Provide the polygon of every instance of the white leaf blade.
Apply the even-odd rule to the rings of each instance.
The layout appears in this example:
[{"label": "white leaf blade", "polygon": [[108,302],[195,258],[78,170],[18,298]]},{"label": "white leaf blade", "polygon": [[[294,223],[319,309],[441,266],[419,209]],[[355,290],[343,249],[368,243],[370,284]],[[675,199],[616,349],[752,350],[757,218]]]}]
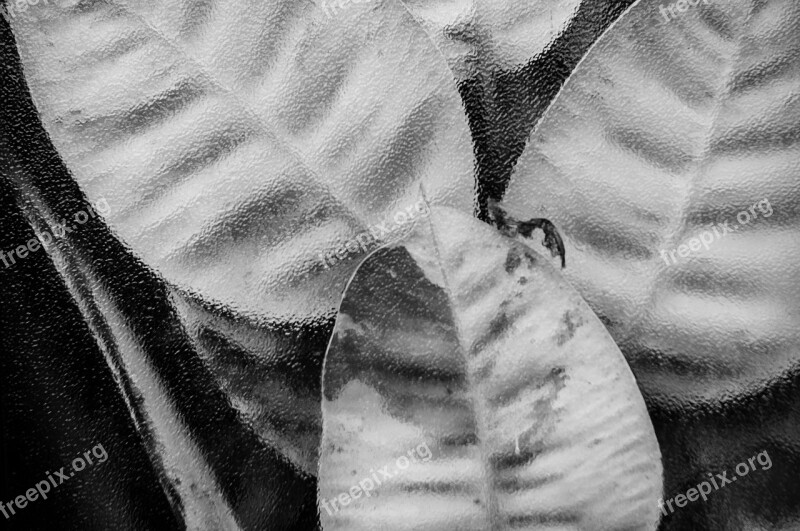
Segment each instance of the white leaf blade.
[{"label": "white leaf blade", "polygon": [[[796,367],[797,316],[793,309],[800,298],[795,263],[800,247],[796,226],[796,146],[798,106],[792,103],[799,86],[784,63],[797,61],[797,40],[783,37],[800,28],[800,16],[793,2],[766,2],[761,10],[746,1],[697,5],[668,23],[661,16],[658,2],[640,1],[593,47],[539,124],[514,174],[503,206],[517,218],[547,217],[559,227],[571,258],[566,274],[606,323],[640,377],[646,393],[666,407],[715,401],[748,394]],[[767,199],[775,215],[754,210],[760,218],[740,227],[736,215]],[[706,231],[714,237],[709,246],[680,257],[677,250]],[[735,231],[721,238],[713,228],[727,220]]]},{"label": "white leaf blade", "polygon": [[[517,528],[538,529],[557,524],[581,529],[614,528],[650,529],[656,524],[661,483],[659,451],[644,404],[622,355],[582,299],[535,253],[496,234],[491,228],[445,209],[433,209],[430,225],[421,222],[409,239],[373,253],[357,271],[346,292],[326,361],[323,383],[323,439],[320,475],[321,516],[325,529],[365,529],[371,526],[395,529]],[[397,466],[397,474],[370,494],[337,509],[329,504],[375,470]],[[424,443],[433,457],[401,471],[399,458]],[[385,506],[410,508],[401,522],[382,518]],[[421,490],[431,498],[428,511],[414,511]],[[416,336],[441,338],[429,344],[415,340]]]},{"label": "white leaf blade", "polygon": [[[331,314],[342,285],[329,282],[320,257],[414,201],[418,181],[426,181],[436,194],[466,209],[472,209],[472,153],[460,99],[439,55],[403,9],[386,2],[378,6],[352,6],[330,21],[310,2],[274,2],[245,5],[234,2],[217,2],[199,17],[193,4],[146,2],[116,5],[98,4],[89,9],[39,9],[13,23],[33,97],[56,147],[90,197],[102,196],[116,206],[108,221],[132,247],[173,282],[257,317]],[[234,263],[243,271],[237,282],[217,274],[231,266],[225,247],[201,260],[192,252],[222,225],[249,224],[249,240],[269,239],[270,228],[234,214],[268,181],[284,185],[299,178],[298,189],[315,196],[324,207],[317,213],[309,204],[299,218],[318,240],[295,263],[275,262],[273,270],[263,258],[271,249],[266,241]],[[295,291],[300,283],[318,286],[305,293]],[[219,263],[210,275],[201,273],[212,260]],[[278,231],[278,239],[288,242],[296,234]],[[323,241],[322,233],[332,228],[337,237]],[[348,276],[354,262],[343,264]],[[179,235],[173,243],[164,234]],[[288,275],[291,282],[276,281]]]}]

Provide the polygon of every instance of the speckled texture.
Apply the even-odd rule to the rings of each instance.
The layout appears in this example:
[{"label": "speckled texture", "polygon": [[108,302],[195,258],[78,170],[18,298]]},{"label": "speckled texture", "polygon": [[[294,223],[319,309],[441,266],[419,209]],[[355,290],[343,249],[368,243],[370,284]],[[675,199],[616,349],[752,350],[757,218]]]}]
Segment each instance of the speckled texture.
[{"label": "speckled texture", "polygon": [[[784,463],[796,471],[800,428],[797,422],[796,385],[800,364],[800,233],[797,226],[800,201],[800,108],[797,97],[800,86],[800,5],[793,0],[700,2],[666,21],[659,6],[666,3],[647,0],[636,4],[590,51],[539,123],[514,171],[503,206],[518,218],[546,217],[555,223],[565,240],[569,265],[565,274],[605,323],[631,364],[649,404],[673,420],[685,417],[687,425],[663,431],[665,442],[692,432],[695,439],[679,452],[682,470],[676,470],[673,495],[706,471],[721,470],[760,450],[782,451]],[[779,472],[747,480],[696,509],[705,519],[682,510],[668,520],[675,530],[695,524],[707,529],[783,529],[800,525],[798,482]],[[748,428],[710,436],[728,421],[720,413],[748,418]],[[708,245],[688,247],[706,231]]]},{"label": "speckled texture", "polygon": [[401,530],[602,529],[652,530],[658,519],[657,501],[661,494],[661,456],[645,405],[625,360],[598,319],[546,258],[475,220],[449,209],[434,208],[429,219],[417,223],[409,238],[371,255],[359,268],[345,292],[323,372],[323,438],[320,463],[320,498],[333,499],[384,466],[395,470],[395,459],[424,443],[433,457],[402,469],[402,461],[393,477],[353,503],[320,512],[325,529],[368,530],[385,528]]},{"label": "speckled texture", "polygon": [[[800,371],[795,370],[793,323],[796,187],[794,180],[796,12],[793,2],[718,0],[690,8],[665,25],[656,1],[641,2],[604,61],[582,83],[592,96],[563,125],[583,135],[565,144],[556,128],[535,137],[559,169],[556,179],[527,152],[508,191],[510,177],[531,130],[588,49],[631,0],[429,0],[402,3],[427,23],[431,44],[397,1],[265,2],[39,0],[10,25],[0,19],[0,239],[6,252],[103,195],[112,211],[68,235],[52,253],[40,250],[0,274],[0,500],[7,502],[76,455],[102,442],[110,461],[64,484],[46,503],[37,503],[0,525],[14,530],[89,529],[313,529],[316,524],[316,461],[321,429],[320,372],[342,287],[365,254],[353,241],[417,202],[418,182],[443,186],[438,196],[486,219],[486,199],[506,199],[520,220],[547,214],[567,238],[567,275],[610,328],[639,379],[662,452],[667,498],[766,449],[775,464],[663,519],[659,531],[795,530],[800,522]],[[751,194],[767,174],[773,213],[657,274],[660,249],[673,250],[707,223],[723,222],[767,196]],[[708,123],[707,101],[717,102],[727,80],[733,96],[716,123],[721,141],[704,146],[685,124]],[[570,312],[556,328],[553,341],[567,345],[578,322]],[[349,245],[327,270],[315,252]],[[637,303],[649,284],[665,314]],[[726,50],[739,46],[750,62],[737,69]],[[615,168],[640,160],[641,172],[609,171],[609,154]],[[490,328],[505,331],[510,320],[498,317]],[[548,389],[558,389],[561,373],[552,373]],[[702,172],[683,172],[702,158]],[[655,165],[664,179],[646,180]],[[519,257],[505,257],[504,267],[513,269]],[[690,349],[655,352],[651,345]],[[705,183],[686,195],[686,182]],[[719,158],[697,156],[705,146]]]}]

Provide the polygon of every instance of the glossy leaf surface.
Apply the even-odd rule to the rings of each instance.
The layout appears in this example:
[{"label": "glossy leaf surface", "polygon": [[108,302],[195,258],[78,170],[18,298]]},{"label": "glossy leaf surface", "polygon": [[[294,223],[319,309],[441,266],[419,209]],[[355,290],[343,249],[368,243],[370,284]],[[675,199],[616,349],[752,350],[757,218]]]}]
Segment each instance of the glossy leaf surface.
[{"label": "glossy leaf surface", "polygon": [[661,486],[660,453],[644,403],[623,356],[584,301],[539,253],[452,209],[434,207],[429,219],[419,221],[407,239],[374,252],[358,269],[346,290],[324,366],[324,425],[319,477],[321,517],[324,529],[370,530],[379,529],[443,530],[448,529],[655,529]]},{"label": "glossy leaf surface", "polygon": [[800,254],[798,165],[800,65],[800,7],[794,0],[702,2],[666,20],[657,1],[638,2],[591,50],[540,123],[516,169],[503,206],[518,218],[545,217],[554,221],[565,238],[570,265],[566,274],[607,326],[634,369],[646,395],[666,408],[710,408],[757,393],[795,373],[799,367],[800,327]]},{"label": "glossy leaf surface", "polygon": [[442,57],[403,7],[388,1],[349,4],[330,13],[311,2],[291,0],[191,2],[155,1],[98,3],[87,6],[30,8],[12,21],[30,90],[46,128],[65,163],[91,199],[105,197],[113,207],[107,221],[123,240],[170,281],[254,318],[302,319],[332,313],[345,282],[363,252],[349,252],[340,260],[324,258],[372,226],[388,221],[415,201],[418,182],[427,182],[431,193],[465,209],[472,209],[473,165],[469,134],[460,99]]}]

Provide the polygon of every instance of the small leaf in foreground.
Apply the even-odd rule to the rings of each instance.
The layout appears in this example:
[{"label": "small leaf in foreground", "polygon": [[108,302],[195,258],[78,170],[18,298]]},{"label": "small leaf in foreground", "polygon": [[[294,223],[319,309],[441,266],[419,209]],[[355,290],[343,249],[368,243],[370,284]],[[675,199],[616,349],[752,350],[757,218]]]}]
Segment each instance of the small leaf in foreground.
[{"label": "small leaf in foreground", "polygon": [[428,221],[417,223],[408,238],[373,253],[357,270],[346,291],[326,358],[323,379],[323,441],[320,460],[319,497],[321,520],[325,529],[367,530],[378,529],[539,529],[566,526],[572,529],[655,529],[662,483],[660,453],[645,405],[623,356],[596,316],[544,257],[482,223],[448,208],[434,207]]}]

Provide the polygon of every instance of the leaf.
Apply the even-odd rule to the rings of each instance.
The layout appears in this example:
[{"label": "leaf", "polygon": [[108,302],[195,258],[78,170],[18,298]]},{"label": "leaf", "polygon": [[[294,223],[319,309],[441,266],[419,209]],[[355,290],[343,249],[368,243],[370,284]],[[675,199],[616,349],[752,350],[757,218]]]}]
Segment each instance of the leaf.
[{"label": "leaf", "polygon": [[46,128],[65,163],[91,199],[105,197],[113,209],[107,222],[139,255],[172,282],[254,318],[276,317],[293,319],[332,314],[360,253],[351,253],[334,268],[321,258],[373,225],[387,221],[414,202],[419,181],[460,208],[471,209],[473,184],[471,147],[461,103],[440,55],[407,13],[390,2],[351,3],[331,17],[310,1],[276,0],[265,2],[153,1],[101,3],[64,8],[32,7],[12,21],[30,90]]},{"label": "leaf", "polygon": [[479,222],[448,208],[434,207],[429,221],[419,221],[407,239],[376,251],[358,268],[345,293],[326,359],[323,380],[323,436],[319,479],[321,516],[324,529],[368,530],[377,529],[441,530],[446,529],[655,529],[661,486],[661,456],[645,405],[621,353],[589,307],[542,256]]},{"label": "leaf", "polygon": [[[170,283],[171,301],[196,350],[239,415],[266,441],[306,473],[315,474],[320,430],[319,379],[324,348],[345,282],[368,250],[403,233],[397,215],[415,204],[418,184],[426,181],[433,195],[466,210],[473,210],[473,161],[462,105],[443,58],[404,9],[387,1],[347,6],[330,17],[311,2],[294,0],[259,2],[175,0],[32,6],[11,20],[28,84],[43,123],[59,155],[92,202],[104,198],[109,205],[108,224],[127,246]],[[380,224],[392,229],[377,241],[365,239]]]},{"label": "leaf", "polygon": [[[538,126],[516,170],[502,206],[517,218],[547,217],[561,230],[571,265],[565,274],[605,323],[632,366],[648,399],[669,410],[719,407],[734,404],[797,371],[800,322],[798,211],[797,157],[800,82],[795,74],[800,66],[800,5],[790,1],[698,3],[667,23],[657,1],[639,2],[599,41],[577,69]],[[690,243],[704,234],[708,244]],[[727,222],[733,232],[726,232],[719,226]]]},{"label": "leaf", "polygon": [[481,219],[488,220],[488,201],[501,199],[508,185],[512,170],[534,126],[584,54],[600,35],[634,0],[406,0],[402,1],[425,27],[446,56],[457,80],[468,113],[478,164],[478,206]]},{"label": "leaf", "polygon": [[[22,89],[18,58],[6,52],[8,75],[1,90],[11,101],[2,110],[3,116],[27,125],[24,135],[12,135],[0,129],[0,159],[3,170],[3,190],[12,195],[18,220],[24,214],[27,234],[46,242],[47,255],[26,258],[13,266],[12,274],[29,278],[30,292],[16,301],[22,308],[29,298],[40,298],[47,307],[46,334],[38,334],[34,318],[25,319],[14,335],[28,335],[22,353],[49,367],[52,355],[75,361],[62,379],[38,381],[38,386],[52,387],[64,401],[47,408],[27,425],[35,432],[46,433],[55,425],[69,433],[50,434],[48,443],[66,447],[49,456],[65,459],[76,449],[69,442],[77,433],[89,441],[112,441],[127,429],[135,430],[131,443],[151,462],[104,472],[116,491],[113,500],[104,495],[91,501],[107,500],[120,526],[131,520],[136,530],[160,511],[152,505],[136,505],[144,499],[135,489],[136,477],[156,477],[164,505],[168,503],[175,519],[169,528],[195,530],[316,529],[316,479],[294,467],[241,419],[207,367],[177,315],[169,287],[114,237],[99,215],[88,217],[79,229],[57,230],[60,220],[88,210],[85,198],[57,157],[35,119],[35,111]],[[108,518],[86,501],[90,491],[83,486],[71,491],[69,509],[56,527],[85,528]],[[109,409],[97,390],[114,385],[117,394],[114,406],[126,408],[126,416],[103,417],[104,430],[85,422],[85,414],[108,415]],[[80,387],[87,377],[105,383],[97,389]],[[77,416],[57,414],[70,401]],[[24,406],[33,397],[17,396],[14,401]],[[87,373],[89,362],[106,364]],[[14,321],[5,318],[0,321],[4,329]],[[35,376],[40,379],[52,374],[51,370]],[[96,490],[103,482],[90,480]],[[19,285],[12,275],[10,285]]]}]

